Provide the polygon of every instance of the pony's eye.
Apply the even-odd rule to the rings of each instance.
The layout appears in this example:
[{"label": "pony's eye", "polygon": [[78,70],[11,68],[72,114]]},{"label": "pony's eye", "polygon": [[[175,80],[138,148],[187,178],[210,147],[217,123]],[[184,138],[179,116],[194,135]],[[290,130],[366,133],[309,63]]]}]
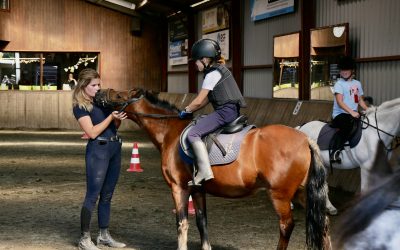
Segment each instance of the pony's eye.
[{"label": "pony's eye", "polygon": [[117,94],[116,98],[121,99],[123,97],[119,95],[121,94]]}]

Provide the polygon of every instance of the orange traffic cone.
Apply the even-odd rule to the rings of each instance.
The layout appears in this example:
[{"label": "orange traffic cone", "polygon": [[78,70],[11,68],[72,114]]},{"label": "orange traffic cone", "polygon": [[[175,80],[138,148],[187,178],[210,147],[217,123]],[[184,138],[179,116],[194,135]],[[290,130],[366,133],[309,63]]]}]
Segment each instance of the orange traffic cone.
[{"label": "orange traffic cone", "polygon": [[[195,211],[193,203],[192,198],[193,197],[189,196],[188,211],[189,215],[195,215]],[[173,209],[173,213],[176,213],[176,209]]]},{"label": "orange traffic cone", "polygon": [[188,212],[190,215],[194,215],[195,213],[194,205],[193,204],[192,198],[193,197],[189,196]]},{"label": "orange traffic cone", "polygon": [[138,144],[135,142],[134,142],[130,164],[130,168],[126,170],[129,172],[143,172],[143,169],[141,169],[140,164],[139,153],[138,148]]},{"label": "orange traffic cone", "polygon": [[89,139],[90,138],[86,133],[83,133],[82,137],[81,135],[81,139]]}]

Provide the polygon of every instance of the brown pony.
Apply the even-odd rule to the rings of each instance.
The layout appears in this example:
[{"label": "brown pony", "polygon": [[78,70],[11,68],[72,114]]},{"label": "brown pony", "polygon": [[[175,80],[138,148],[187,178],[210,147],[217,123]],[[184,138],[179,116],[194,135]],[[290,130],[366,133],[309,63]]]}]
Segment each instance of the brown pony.
[{"label": "brown pony", "polygon": [[182,160],[178,153],[179,139],[181,133],[190,121],[178,119],[179,110],[168,102],[161,100],[153,93],[140,89],[134,89],[127,91],[117,91],[110,89],[100,91],[96,96],[95,101],[99,104],[112,107],[116,110],[124,110],[129,118],[145,130],[162,155],[162,173],[171,190],[177,213],[176,218],[178,237],[178,250],[187,250],[188,216],[188,197],[192,195],[196,211],[196,220],[201,239],[202,250],[211,250],[208,237],[206,203],[206,193],[220,197],[238,198],[250,195],[261,189],[266,189],[279,218],[279,226],[280,236],[277,249],[287,249],[289,241],[294,225],[291,208],[291,199],[303,196],[307,197],[299,200],[306,208],[306,243],[309,249],[331,249],[331,244],[328,229],[328,219],[325,214],[327,191],[326,174],[319,155],[319,150],[315,143],[304,134],[292,128],[281,125],[272,125],[250,130],[242,141],[238,157],[234,162],[221,166],[212,168],[215,178],[205,183],[202,188],[194,188],[187,186],[192,177],[191,167]]}]

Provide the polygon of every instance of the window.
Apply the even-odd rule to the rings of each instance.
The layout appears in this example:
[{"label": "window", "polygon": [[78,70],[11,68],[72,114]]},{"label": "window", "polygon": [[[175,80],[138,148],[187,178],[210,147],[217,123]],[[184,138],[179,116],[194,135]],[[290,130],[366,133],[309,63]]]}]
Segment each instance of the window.
[{"label": "window", "polygon": [[348,54],[348,23],[318,28],[310,30],[311,41],[310,48],[310,72],[311,94],[311,99],[316,100],[333,100],[332,89],[339,76],[339,70],[337,66],[338,59],[342,56]]},{"label": "window", "polygon": [[7,10],[5,11],[9,10],[10,6],[9,8],[9,0],[0,0],[0,10]]},{"label": "window", "polygon": [[9,89],[30,90],[71,90],[74,86],[69,83],[69,77],[77,78],[80,71],[85,68],[98,68],[98,52],[47,52],[43,53],[39,52],[0,52],[0,68],[1,90]]},{"label": "window", "polygon": [[273,70],[274,74],[273,81],[273,97],[278,98],[298,98],[299,81],[298,71],[299,73],[299,62],[300,32],[293,33],[284,35],[279,35],[274,37],[274,47]]}]

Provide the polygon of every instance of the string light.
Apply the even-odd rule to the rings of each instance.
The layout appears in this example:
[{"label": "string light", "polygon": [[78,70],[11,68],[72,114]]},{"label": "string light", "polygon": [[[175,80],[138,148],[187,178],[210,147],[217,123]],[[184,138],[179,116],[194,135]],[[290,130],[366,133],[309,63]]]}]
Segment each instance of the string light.
[{"label": "string light", "polygon": [[[36,62],[40,62],[41,59],[39,58],[19,58],[20,63],[28,64],[31,63]],[[13,64],[11,65],[15,64],[15,58],[2,58],[0,61],[0,63]],[[43,57],[43,64],[45,60]]]},{"label": "string light", "polygon": [[65,72],[69,72],[67,71],[74,72],[76,68],[77,70],[79,66],[79,65],[83,63],[85,67],[90,63],[88,62],[92,62],[93,63],[97,58],[97,56],[91,57],[86,56],[85,58],[79,58],[78,62],[75,65],[67,67],[68,68],[64,68]]}]

